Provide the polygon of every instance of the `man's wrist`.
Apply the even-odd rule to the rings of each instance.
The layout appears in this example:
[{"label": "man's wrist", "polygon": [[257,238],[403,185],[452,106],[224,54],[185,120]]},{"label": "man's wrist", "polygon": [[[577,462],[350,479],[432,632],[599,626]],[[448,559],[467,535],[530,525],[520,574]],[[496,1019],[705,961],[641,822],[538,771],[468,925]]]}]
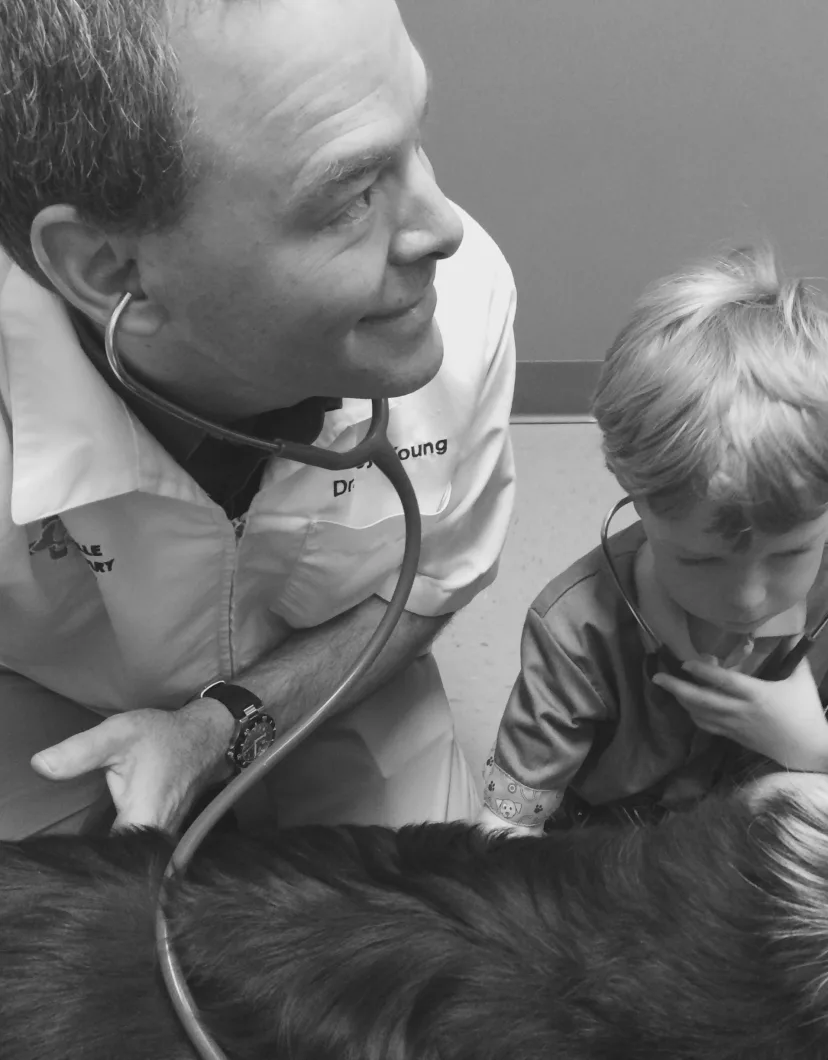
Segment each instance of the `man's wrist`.
[{"label": "man's wrist", "polygon": [[222,782],[233,775],[233,771],[227,759],[227,755],[236,727],[235,720],[225,706],[217,700],[205,696],[192,701],[182,708],[180,713],[185,714],[187,719],[198,731],[205,761],[209,762],[212,767],[209,777],[211,783]]}]

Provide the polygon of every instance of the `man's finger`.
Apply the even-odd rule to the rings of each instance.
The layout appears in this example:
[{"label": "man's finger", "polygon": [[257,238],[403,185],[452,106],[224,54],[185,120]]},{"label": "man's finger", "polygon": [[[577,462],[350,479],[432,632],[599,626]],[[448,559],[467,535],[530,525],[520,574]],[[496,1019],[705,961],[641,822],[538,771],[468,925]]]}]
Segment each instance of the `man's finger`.
[{"label": "man's finger", "polygon": [[111,829],[112,832],[122,832],[136,829],[149,828],[161,828],[160,824],[151,814],[147,813],[125,811],[117,815]]},{"label": "man's finger", "polygon": [[112,832],[118,832],[135,829],[153,828],[173,834],[178,830],[185,819],[188,807],[182,807],[173,812],[148,802],[137,802],[134,804],[120,809],[112,826]]},{"label": "man's finger", "polygon": [[185,795],[170,789],[160,790],[159,778],[152,773],[133,777],[130,786],[118,791],[113,790],[112,773],[110,773],[110,788],[118,812],[112,828],[114,832],[137,828],[154,828],[174,833],[181,827],[194,801],[194,794]]},{"label": "man's finger", "polygon": [[89,730],[76,734],[61,742],[37,753],[31,760],[32,769],[49,779],[58,780],[70,779],[111,765],[120,755],[124,746],[124,735],[120,726],[109,725],[110,718]]},{"label": "man's finger", "polygon": [[129,785],[119,784],[115,777],[111,777],[110,787],[117,810],[117,815],[112,827],[112,831],[121,831],[138,828],[154,828],[172,830],[176,822],[172,821],[165,800],[158,789],[158,778],[151,772],[147,775],[133,775]]}]

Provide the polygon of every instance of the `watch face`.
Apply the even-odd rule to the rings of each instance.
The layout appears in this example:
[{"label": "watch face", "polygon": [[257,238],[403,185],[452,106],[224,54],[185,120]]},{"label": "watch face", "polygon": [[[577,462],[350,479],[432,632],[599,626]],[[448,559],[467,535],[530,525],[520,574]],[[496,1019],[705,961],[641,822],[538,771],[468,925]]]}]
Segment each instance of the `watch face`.
[{"label": "watch face", "polygon": [[268,715],[260,714],[242,732],[234,750],[233,756],[238,767],[242,769],[248,766],[275,742],[275,723]]}]

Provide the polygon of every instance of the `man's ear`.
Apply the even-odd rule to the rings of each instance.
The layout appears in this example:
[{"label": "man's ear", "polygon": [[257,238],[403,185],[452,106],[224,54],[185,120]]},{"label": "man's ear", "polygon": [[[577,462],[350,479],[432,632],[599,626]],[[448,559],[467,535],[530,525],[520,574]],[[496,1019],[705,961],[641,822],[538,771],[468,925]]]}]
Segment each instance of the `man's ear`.
[{"label": "man's ear", "polygon": [[103,328],[123,295],[128,292],[133,295],[133,301],[121,320],[120,331],[138,337],[147,337],[155,334],[165,323],[166,311],[144,295],[135,256],[135,238],[127,235],[109,235],[81,219],[76,208],[65,205],[54,205],[42,209],[34,219],[31,230],[31,242],[33,253],[42,271],[55,289],[65,300]]}]

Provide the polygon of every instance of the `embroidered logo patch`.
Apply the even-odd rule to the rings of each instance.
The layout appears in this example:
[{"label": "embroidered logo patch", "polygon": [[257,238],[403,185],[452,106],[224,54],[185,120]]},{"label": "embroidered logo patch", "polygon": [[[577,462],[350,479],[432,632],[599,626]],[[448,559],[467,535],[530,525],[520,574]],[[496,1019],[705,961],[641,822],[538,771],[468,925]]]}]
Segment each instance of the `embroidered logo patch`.
[{"label": "embroidered logo patch", "polygon": [[33,541],[29,543],[29,554],[31,555],[48,550],[51,559],[57,560],[64,558],[68,555],[68,546],[72,540],[63,524],[58,516],[52,516],[40,521],[40,535]]},{"label": "embroidered logo patch", "polygon": [[41,552],[48,551],[50,558],[57,561],[68,556],[70,545],[76,545],[87,565],[96,573],[103,573],[111,571],[114,565],[114,559],[103,558],[101,545],[84,545],[73,539],[58,516],[52,516],[40,521],[40,534],[35,540],[29,543],[29,554],[34,555]]},{"label": "embroidered logo patch", "polygon": [[102,573],[111,571],[114,564],[114,558],[108,559],[103,558],[102,549],[100,545],[85,545],[78,542],[75,542],[83,557],[88,566],[96,573]]}]

